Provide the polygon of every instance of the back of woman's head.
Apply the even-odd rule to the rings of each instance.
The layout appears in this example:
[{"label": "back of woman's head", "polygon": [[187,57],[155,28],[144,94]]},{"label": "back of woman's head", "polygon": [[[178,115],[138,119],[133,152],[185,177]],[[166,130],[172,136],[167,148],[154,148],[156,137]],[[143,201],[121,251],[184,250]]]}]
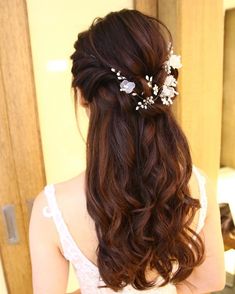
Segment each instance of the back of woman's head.
[{"label": "back of woman's head", "polygon": [[[146,98],[153,94],[145,75],[152,76],[152,84],[161,89],[167,76],[167,72],[164,65],[169,55],[169,46],[172,42],[170,33],[160,21],[134,10],[123,10],[109,14],[105,17],[96,19],[88,30],[79,34],[74,46],[76,50],[71,57],[73,62],[72,70],[73,78],[72,85],[77,100],[76,89],[79,88],[86,104],[90,110],[90,116],[87,143],[86,191],[88,212],[94,220],[99,243],[97,250],[98,266],[102,278],[108,287],[117,290],[129,284],[138,289],[145,289],[153,284],[146,279],[146,272],[150,269],[155,269],[165,280],[165,284],[169,282],[175,283],[187,278],[195,267],[202,262],[204,248],[201,239],[190,227],[196,211],[200,206],[199,201],[191,198],[188,184],[192,171],[192,163],[188,143],[169,106],[162,103],[161,99],[156,99],[154,103],[145,108],[136,109],[138,97]],[[120,81],[111,68],[121,72],[124,77],[135,84],[135,91],[138,95],[132,95],[120,90]],[[177,79],[178,69],[172,69],[171,74]],[[177,273],[172,273],[174,263],[178,264]]]}]

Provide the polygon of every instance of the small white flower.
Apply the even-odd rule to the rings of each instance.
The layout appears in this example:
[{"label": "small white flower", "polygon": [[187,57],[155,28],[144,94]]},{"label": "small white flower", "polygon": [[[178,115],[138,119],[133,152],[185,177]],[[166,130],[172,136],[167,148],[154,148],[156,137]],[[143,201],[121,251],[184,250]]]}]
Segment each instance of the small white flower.
[{"label": "small white flower", "polygon": [[170,104],[173,104],[173,102],[171,98],[170,99],[169,97],[168,102],[170,102]]},{"label": "small white flower", "polygon": [[171,98],[175,96],[175,89],[172,87],[168,87],[165,85],[163,85],[163,87],[162,91],[160,95],[160,97],[166,97]]},{"label": "small white flower", "polygon": [[177,82],[173,75],[168,75],[165,80],[164,84],[167,86],[175,87],[177,83]]},{"label": "small white flower", "polygon": [[150,76],[146,75],[145,78],[149,87],[152,88],[152,84],[153,76]]},{"label": "small white flower", "polygon": [[134,82],[130,82],[127,80],[123,80],[120,84],[120,91],[123,91],[127,93],[128,94],[130,94],[133,90],[135,88],[135,84]]},{"label": "small white flower", "polygon": [[180,60],[181,56],[173,54],[172,54],[169,59],[169,65],[175,69],[181,68],[182,66],[181,62]]},{"label": "small white flower", "polygon": [[169,60],[168,60],[164,62],[164,66],[165,70],[167,73],[168,74],[170,74],[171,70],[170,64]]},{"label": "small white flower", "polygon": [[166,97],[162,97],[164,98],[161,98],[163,104],[165,105],[169,105],[168,100]]},{"label": "small white flower", "polygon": [[153,88],[154,95],[157,96],[158,92],[158,86],[155,84]]},{"label": "small white flower", "polygon": [[151,97],[147,97],[147,103],[152,104],[154,104],[153,96],[149,96]]},{"label": "small white flower", "polygon": [[171,98],[168,98],[165,97],[161,98],[161,99],[163,103],[164,104],[170,106],[168,105],[173,104],[173,102]]}]

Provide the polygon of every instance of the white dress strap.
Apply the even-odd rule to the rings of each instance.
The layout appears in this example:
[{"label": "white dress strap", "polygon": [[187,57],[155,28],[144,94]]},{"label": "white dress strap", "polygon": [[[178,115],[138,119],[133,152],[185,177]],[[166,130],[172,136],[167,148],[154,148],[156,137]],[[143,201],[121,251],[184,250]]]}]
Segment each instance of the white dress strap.
[{"label": "white dress strap", "polygon": [[65,258],[70,261],[74,261],[80,258],[81,258],[81,253],[71,235],[59,209],[57,203],[55,195],[55,186],[52,184],[48,184],[44,189],[44,193],[47,199],[48,205],[49,206],[44,207],[43,210],[43,215],[46,217],[52,217],[59,235],[60,240]]},{"label": "white dress strap", "polygon": [[200,202],[201,206],[199,216],[198,222],[196,230],[196,233],[199,233],[203,227],[204,226],[207,212],[207,198],[205,185],[206,181],[205,177],[201,174],[197,168],[193,165],[193,171],[198,181],[200,196]]}]

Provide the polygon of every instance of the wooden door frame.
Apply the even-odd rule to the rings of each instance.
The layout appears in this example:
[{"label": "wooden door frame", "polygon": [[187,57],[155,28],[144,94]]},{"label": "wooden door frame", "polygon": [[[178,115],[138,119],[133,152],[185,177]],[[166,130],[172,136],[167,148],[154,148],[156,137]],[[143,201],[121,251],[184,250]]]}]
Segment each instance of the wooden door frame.
[{"label": "wooden door frame", "polygon": [[235,155],[234,151],[235,139],[234,135],[235,121],[235,105],[234,101],[235,63],[234,57],[235,49],[235,36],[234,32],[235,22],[235,0],[233,1],[225,1],[225,27],[224,50],[224,68],[223,91],[223,104],[222,127],[221,150],[221,165],[229,167],[235,169]]},{"label": "wooden door frame", "polygon": [[[6,283],[9,294],[21,293],[32,294],[31,275],[31,266],[29,254],[28,237],[28,233],[30,214],[30,208],[35,197],[46,183],[41,143],[36,97],[28,23],[26,0],[11,0],[0,2],[0,95],[0,144],[1,149],[0,154],[0,177],[1,181],[0,190],[0,236],[1,256]],[[3,210],[8,205],[12,205],[15,211],[16,227],[20,241],[12,244],[9,243]]]}]

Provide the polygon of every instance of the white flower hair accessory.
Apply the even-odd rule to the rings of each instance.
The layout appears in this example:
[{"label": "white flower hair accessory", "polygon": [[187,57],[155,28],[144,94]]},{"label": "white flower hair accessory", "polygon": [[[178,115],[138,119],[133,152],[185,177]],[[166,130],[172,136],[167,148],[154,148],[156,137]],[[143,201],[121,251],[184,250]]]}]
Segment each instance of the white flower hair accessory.
[{"label": "white flower hair accessory", "polygon": [[169,47],[170,52],[168,58],[163,65],[164,69],[168,73],[162,86],[159,88],[157,84],[153,84],[153,76],[146,75],[145,78],[147,84],[152,90],[152,95],[145,98],[141,96],[145,93],[141,93],[140,95],[133,91],[135,88],[135,83],[127,80],[126,76],[121,75],[121,72],[116,70],[115,68],[111,68],[112,72],[116,73],[118,80],[121,80],[120,87],[120,91],[141,98],[141,102],[139,100],[135,109],[137,110],[140,108],[147,109],[149,105],[154,104],[156,100],[159,96],[163,104],[168,106],[173,104],[172,98],[179,93],[176,91],[177,81],[171,73],[171,69],[178,69],[182,67],[181,61],[180,60],[180,56],[173,54],[173,49],[170,42]]}]

